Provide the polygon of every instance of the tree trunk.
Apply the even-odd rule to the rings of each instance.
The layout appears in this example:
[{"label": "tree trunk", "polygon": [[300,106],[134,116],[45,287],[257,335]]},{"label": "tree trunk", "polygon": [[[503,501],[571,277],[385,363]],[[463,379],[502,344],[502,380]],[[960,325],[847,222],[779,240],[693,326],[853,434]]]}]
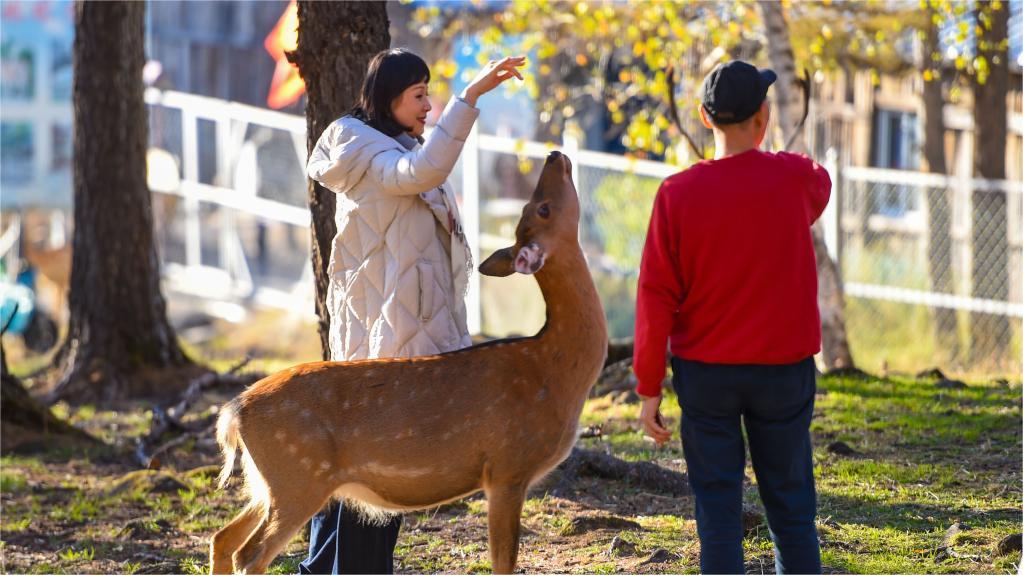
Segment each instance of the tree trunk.
[{"label": "tree trunk", "polygon": [[[388,48],[390,40],[385,2],[321,2],[301,0],[298,4],[299,32],[297,49],[288,56],[290,61],[296,64],[305,83],[308,96],[306,109],[307,127],[307,149],[311,151],[322,132],[356,103],[369,61],[378,52]],[[312,220],[312,261],[316,286],[316,306],[323,357],[329,359],[329,313],[325,303],[329,279],[327,269],[336,228],[334,220],[335,204],[334,194],[314,181],[308,180],[308,194]]]},{"label": "tree trunk", "polygon": [[[1008,3],[981,2],[976,8],[978,56],[986,60],[990,72],[984,82],[977,72],[971,77],[974,99],[974,172],[976,177],[993,180],[1004,180],[1006,175],[1005,167],[1007,132],[1008,55],[1002,44],[1008,36]],[[972,252],[973,297],[1007,302],[1009,284],[1008,269],[1007,198],[1005,191],[973,192]],[[1002,315],[976,312],[971,315],[971,360],[984,362],[992,367],[1003,367],[1008,360],[1011,331],[1008,318]],[[980,24],[982,14],[989,18],[990,28]]]},{"label": "tree trunk", "polygon": [[147,116],[143,98],[144,31],[146,3],[140,2],[76,2],[73,61],[74,157],[74,224],[68,336],[54,362],[61,370],[61,378],[49,396],[51,400],[62,398],[74,403],[97,401],[108,403],[116,399],[179,393],[188,377],[154,377],[154,371],[181,367],[195,372],[196,368],[184,354],[167,319],[165,301],[161,293],[158,261],[154,242],[151,198],[146,181]]},{"label": "tree trunk", "polygon": [[[820,222],[813,226],[812,233],[817,262],[819,290],[818,303],[820,308],[822,328],[822,352],[825,369],[848,368],[855,367],[846,334],[844,315],[844,299],[841,278],[837,265],[828,255]],[[778,77],[775,87],[777,96],[778,122],[786,142],[796,128],[803,110],[803,96],[795,71],[795,64],[790,42],[788,26],[783,13],[783,7],[780,2],[768,1],[759,3],[763,16],[768,43],[769,60]],[[791,151],[805,154],[809,153],[805,137],[801,132],[793,141]],[[832,201],[837,201],[833,194]]]},{"label": "tree trunk", "polygon": [[[932,54],[940,57],[939,28],[932,23],[933,9],[929,7],[923,61],[924,77],[921,112],[924,130],[923,153],[923,171],[943,175],[947,173],[944,142],[945,126],[943,117],[942,68],[941,63],[932,59]],[[928,255],[931,292],[953,294],[951,225],[951,209],[948,196],[949,190],[943,187],[927,189],[928,233]],[[954,309],[932,307],[934,339],[941,359],[952,360],[958,356],[957,316]]]}]

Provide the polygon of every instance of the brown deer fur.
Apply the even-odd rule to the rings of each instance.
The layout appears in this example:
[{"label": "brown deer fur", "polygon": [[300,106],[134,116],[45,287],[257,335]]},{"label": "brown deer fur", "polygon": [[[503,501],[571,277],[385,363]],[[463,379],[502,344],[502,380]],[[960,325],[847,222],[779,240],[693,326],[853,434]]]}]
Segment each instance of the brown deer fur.
[{"label": "brown deer fur", "polygon": [[483,274],[505,276],[515,271],[534,273],[547,305],[547,325],[534,337],[501,340],[435,356],[400,359],[308,363],[274,374],[255,384],[225,406],[218,422],[218,438],[227,460],[221,477],[222,485],[232,472],[236,450],[240,450],[251,503],[227,526],[214,535],[211,545],[211,572],[262,573],[300,527],[332,497],[343,498],[368,511],[398,512],[432,507],[484,490],[489,503],[489,536],[492,565],[496,573],[512,573],[516,564],[521,509],[527,488],[566,457],[575,441],[579,414],[606,356],[607,334],[603,311],[578,242],[579,205],[567,157],[552,151],[517,229],[515,246],[494,252],[479,268]]}]

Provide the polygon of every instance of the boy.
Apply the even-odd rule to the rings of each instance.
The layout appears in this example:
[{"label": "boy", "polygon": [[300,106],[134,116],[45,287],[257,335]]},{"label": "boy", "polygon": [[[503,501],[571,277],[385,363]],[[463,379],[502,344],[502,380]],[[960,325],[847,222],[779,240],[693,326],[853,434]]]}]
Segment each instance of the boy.
[{"label": "boy", "polygon": [[705,126],[714,131],[715,160],[702,161],[663,182],[656,197],[641,264],[637,305],[634,368],[643,402],[640,418],[647,434],[661,445],[672,437],[660,419],[661,383],[665,373],[664,351],[670,336],[674,385],[682,411],[681,436],[696,507],[696,521],[701,544],[702,573],[743,573],[742,507],[745,454],[741,421],[745,425],[753,465],[775,547],[777,573],[821,573],[820,554],[815,524],[816,500],[809,429],[816,385],[813,355],[820,350],[820,321],[817,303],[817,275],[810,228],[829,200],[831,181],[826,171],[805,156],[759,151],[770,119],[766,92],[777,76],[770,70],[760,71],[745,62],[733,61],[716,67],[702,83],[700,115]]}]

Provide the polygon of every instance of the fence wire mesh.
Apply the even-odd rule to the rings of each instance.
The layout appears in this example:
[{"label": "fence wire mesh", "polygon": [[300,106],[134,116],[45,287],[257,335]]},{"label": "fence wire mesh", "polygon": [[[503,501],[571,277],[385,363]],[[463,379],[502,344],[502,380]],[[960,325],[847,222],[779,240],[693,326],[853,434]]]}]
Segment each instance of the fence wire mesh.
[{"label": "fence wire mesh", "polygon": [[963,185],[930,185],[910,179],[900,184],[872,181],[862,172],[854,178],[839,178],[835,200],[841,202],[839,261],[846,289],[847,329],[856,361],[867,369],[911,372],[935,365],[958,372],[1018,374],[1023,370],[1023,300],[1023,212],[1019,190],[1007,185],[972,191]]},{"label": "fence wire mesh", "polygon": [[[849,168],[832,175],[835,185],[831,202],[837,207],[837,257],[846,291],[847,330],[856,362],[867,371],[911,372],[935,366],[954,372],[1017,374],[1023,372],[1023,190],[1016,181],[969,186],[971,181],[922,179],[918,173]],[[574,158],[581,205],[580,240],[605,308],[611,337],[630,337],[633,332],[638,271],[653,200],[662,179],[624,168],[619,157],[585,152]],[[228,130],[218,130],[212,121],[196,120],[197,181],[288,208],[306,207],[306,185],[294,135],[282,128],[232,120]],[[254,284],[286,287],[299,282],[308,258],[308,229],[295,223],[264,218],[215,203],[198,204],[201,266],[229,268],[231,256],[244,261]],[[466,157],[476,158],[479,232],[478,261],[513,241],[516,223],[536,184],[544,162],[541,144],[491,138],[482,148],[469,143],[451,179],[455,191],[464,198],[463,165]],[[529,334],[544,324],[544,304],[532,277],[481,278],[480,305],[482,332],[490,334]],[[186,199],[172,194],[156,194],[153,205],[163,261],[186,265],[189,213]],[[174,157],[177,177],[186,179],[182,109],[150,106],[150,144]],[[218,141],[232,133],[232,142]],[[463,205],[463,214],[477,210]]]}]

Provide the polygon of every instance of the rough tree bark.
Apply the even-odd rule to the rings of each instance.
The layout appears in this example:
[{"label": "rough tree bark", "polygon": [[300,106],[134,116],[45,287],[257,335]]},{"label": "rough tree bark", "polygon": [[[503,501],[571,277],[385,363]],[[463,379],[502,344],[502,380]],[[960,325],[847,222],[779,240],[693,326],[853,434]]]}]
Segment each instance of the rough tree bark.
[{"label": "rough tree bark", "polygon": [[[819,291],[818,301],[821,315],[822,331],[822,352],[825,369],[854,368],[855,364],[849,347],[844,318],[844,299],[841,278],[836,264],[828,254],[820,222],[812,227],[814,247],[817,258]],[[802,94],[795,71],[795,63],[790,41],[788,25],[780,2],[768,1],[759,4],[764,20],[768,42],[769,60],[778,77],[775,87],[777,97],[778,125],[782,127],[786,141],[796,128],[803,111]],[[791,152],[810,154],[804,135],[800,133],[793,141]]]},{"label": "rough tree bark", "polygon": [[[923,152],[923,171],[945,175],[947,171],[944,141],[945,127],[943,115],[944,103],[942,88],[942,63],[932,59],[932,55],[940,56],[939,29],[933,22],[934,9],[929,7],[923,58],[924,81],[921,102],[921,113],[924,131]],[[946,187],[927,189],[928,231],[928,255],[931,290],[938,293],[953,293],[951,225],[951,208]],[[935,343],[942,359],[953,360],[958,354],[957,316],[954,309],[935,307],[932,312]]]},{"label": "rough tree bark", "polygon": [[[981,83],[978,72],[971,76],[974,99],[974,175],[979,178],[1001,180],[1006,178],[1006,163],[1008,71],[1008,54],[1003,45],[1008,35],[1008,3],[979,2],[976,6],[978,55],[986,61],[989,71],[986,81]],[[972,281],[974,297],[1007,302],[1009,283],[1008,271],[1007,196],[1003,191],[978,191],[973,193],[972,247],[973,251]],[[993,368],[1004,367],[1008,359],[1011,330],[1007,316],[976,312],[971,315],[971,361],[985,361]]]},{"label": "rough tree bark", "polygon": [[[385,2],[320,2],[303,0],[298,2],[299,35],[297,49],[288,55],[289,60],[297,65],[305,83],[308,96],[306,109],[307,127],[307,149],[311,151],[322,132],[334,121],[351,108],[357,100],[369,61],[378,52],[389,47],[390,39]],[[334,194],[314,181],[308,180],[308,194],[312,220],[311,235],[312,261],[316,287],[316,306],[323,357],[329,359],[329,313],[325,303],[329,279],[327,271],[333,238],[337,230],[334,221],[335,201]]]},{"label": "rough tree bark", "polygon": [[137,397],[179,393],[188,380],[177,367],[193,373],[198,370],[184,354],[166,317],[166,304],[160,290],[159,266],[154,241],[151,198],[146,181],[147,116],[143,98],[145,2],[121,1],[113,2],[76,2],[73,58],[74,160],[74,221],[72,270],[69,294],[69,333],[54,362],[62,375],[48,397],[51,401],[62,398],[74,403],[112,401]]},{"label": "rough tree bark", "polygon": [[0,454],[23,453],[53,448],[59,445],[78,446],[98,445],[100,443],[85,432],[56,417],[50,409],[32,397],[24,387],[21,381],[9,371],[6,360],[6,355],[0,345],[0,412],[3,416],[0,420]]}]

